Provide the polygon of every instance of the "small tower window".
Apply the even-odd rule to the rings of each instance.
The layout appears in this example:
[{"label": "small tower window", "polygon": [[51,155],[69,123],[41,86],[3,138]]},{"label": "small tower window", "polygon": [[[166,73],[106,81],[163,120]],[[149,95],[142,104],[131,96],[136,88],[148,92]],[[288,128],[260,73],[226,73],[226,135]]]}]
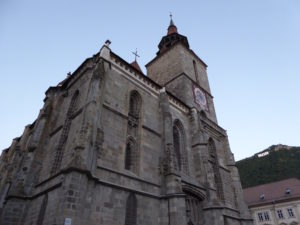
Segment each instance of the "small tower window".
[{"label": "small tower window", "polygon": [[197,84],[199,84],[199,77],[197,67],[195,60],[193,60],[193,65],[194,69],[195,77]]}]

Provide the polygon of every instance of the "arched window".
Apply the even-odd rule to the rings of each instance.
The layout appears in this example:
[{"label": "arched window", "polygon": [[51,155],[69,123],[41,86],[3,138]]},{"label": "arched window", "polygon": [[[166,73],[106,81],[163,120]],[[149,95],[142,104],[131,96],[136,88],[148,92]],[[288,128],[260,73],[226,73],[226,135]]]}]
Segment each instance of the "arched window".
[{"label": "arched window", "polygon": [[136,117],[134,118],[139,118],[140,111],[141,107],[141,98],[138,92],[137,91],[133,91],[130,93],[129,110],[129,115]]},{"label": "arched window", "polygon": [[197,61],[193,60],[194,73],[195,73],[196,82],[199,84],[199,76],[197,68],[196,62]]},{"label": "arched window", "polygon": [[210,160],[211,161],[214,175],[215,184],[217,195],[220,200],[224,200],[223,188],[222,183],[221,176],[220,174],[218,161],[216,149],[215,144],[212,138],[210,138],[208,142],[208,148]]},{"label": "arched window", "polygon": [[134,172],[135,172],[136,166],[136,145],[135,140],[131,137],[129,138],[128,139],[126,144],[125,157],[125,169],[130,170]]},{"label": "arched window", "polygon": [[139,152],[138,148],[139,134],[139,122],[142,102],[140,94],[136,91],[135,90],[130,92],[129,103],[128,119],[127,130],[127,136],[125,152],[125,169],[133,172],[136,173],[138,172],[138,160]]},{"label": "arched window", "polygon": [[76,109],[78,99],[79,91],[77,90],[72,97],[67,113],[66,117],[65,122],[62,129],[60,139],[59,139],[55,154],[54,162],[51,170],[51,174],[54,174],[60,167],[63,156],[64,151],[64,147],[66,143],[70,129],[72,120],[72,117]]},{"label": "arched window", "polygon": [[215,144],[212,138],[210,138],[208,142],[208,147],[210,159],[214,164],[217,164],[217,157]]},{"label": "arched window", "polygon": [[180,132],[178,128],[179,127],[174,126],[173,128],[173,132],[174,148],[175,155],[176,163],[175,161],[176,165],[176,167],[180,172],[181,170],[181,148],[182,142]]},{"label": "arched window", "polygon": [[48,199],[48,194],[46,194],[43,200],[41,205],[39,214],[38,216],[37,225],[42,225],[43,223],[44,218],[46,210]]},{"label": "arched window", "polygon": [[135,194],[131,193],[130,193],[127,199],[126,206],[125,221],[125,225],[137,225],[137,200]]},{"label": "arched window", "polygon": [[2,191],[2,193],[0,193],[0,208],[2,208],[3,204],[8,193],[11,186],[11,183],[9,182],[7,182],[4,187]]},{"label": "arched window", "polygon": [[186,150],[185,135],[184,128],[180,121],[179,120],[175,120],[174,122],[173,129],[173,138],[174,148],[175,160],[175,164],[176,168],[180,171],[182,171],[187,174],[188,174],[187,152]]}]

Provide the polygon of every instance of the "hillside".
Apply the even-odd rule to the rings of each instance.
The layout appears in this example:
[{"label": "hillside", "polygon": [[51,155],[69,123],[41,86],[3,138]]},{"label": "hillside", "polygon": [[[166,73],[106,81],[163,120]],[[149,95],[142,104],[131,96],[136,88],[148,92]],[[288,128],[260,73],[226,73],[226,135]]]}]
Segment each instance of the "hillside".
[{"label": "hillside", "polygon": [[240,175],[243,188],[245,188],[272,182],[294,177],[300,178],[300,147],[293,147],[282,145],[273,145],[267,149],[258,153],[251,157],[236,162]]}]

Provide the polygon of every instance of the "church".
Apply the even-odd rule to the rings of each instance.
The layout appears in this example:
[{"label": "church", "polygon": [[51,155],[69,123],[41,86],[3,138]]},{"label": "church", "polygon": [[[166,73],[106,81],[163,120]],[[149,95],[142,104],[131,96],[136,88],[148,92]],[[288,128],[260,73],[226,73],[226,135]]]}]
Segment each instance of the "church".
[{"label": "church", "polygon": [[146,66],[147,74],[143,73],[136,60],[132,63],[127,62],[110,49],[110,40],[106,42],[97,54],[87,59],[71,74],[57,85],[49,88],[45,94],[44,105],[35,121],[25,127],[22,136],[14,139],[10,147],[2,151],[0,162],[0,225],[7,225],[243,225],[253,225],[248,208],[244,201],[240,179],[230,147],[226,131],[218,125],[213,99],[207,75],[207,66],[190,48],[187,37],[179,33],[171,17],[167,33],[160,41],[156,55]]}]

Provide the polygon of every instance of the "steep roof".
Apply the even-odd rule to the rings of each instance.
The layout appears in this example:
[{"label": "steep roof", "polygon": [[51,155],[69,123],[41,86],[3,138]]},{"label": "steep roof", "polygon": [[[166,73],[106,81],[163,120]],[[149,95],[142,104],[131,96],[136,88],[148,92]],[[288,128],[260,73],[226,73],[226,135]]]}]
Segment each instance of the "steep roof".
[{"label": "steep roof", "polygon": [[273,202],[273,203],[278,202],[291,200],[296,198],[300,198],[300,180],[296,178],[290,178],[292,179],[281,180],[283,181],[274,182],[270,183],[247,188],[243,190],[244,194],[245,201],[247,202],[248,206],[260,205],[264,205]]},{"label": "steep roof", "polygon": [[136,60],[134,61],[130,64],[132,66],[137,70],[142,73],[143,73],[139,65]]}]

